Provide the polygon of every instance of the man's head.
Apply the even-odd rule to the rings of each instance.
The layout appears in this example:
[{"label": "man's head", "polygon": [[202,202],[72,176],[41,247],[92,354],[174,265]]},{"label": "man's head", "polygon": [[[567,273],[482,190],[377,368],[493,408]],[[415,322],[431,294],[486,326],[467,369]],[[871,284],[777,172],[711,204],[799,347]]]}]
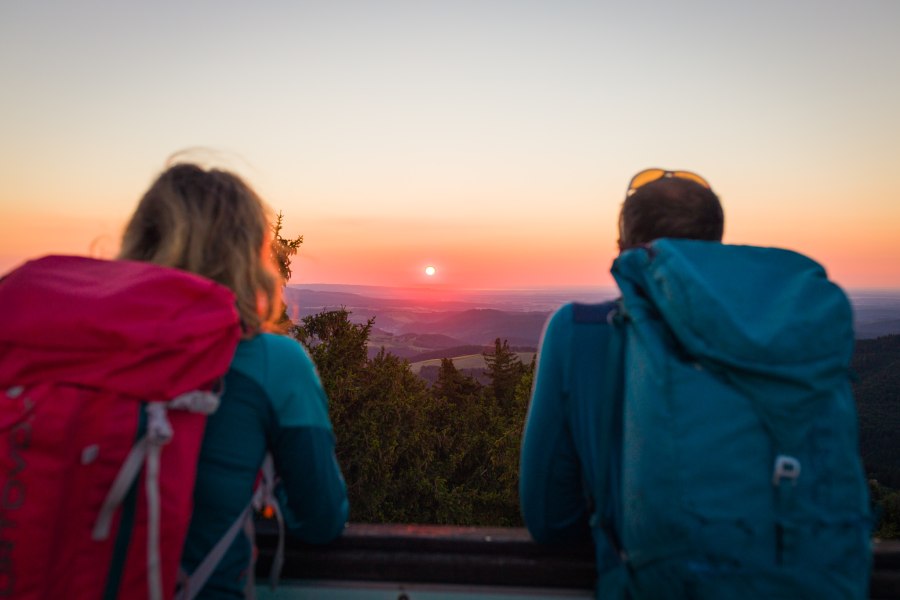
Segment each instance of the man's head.
[{"label": "man's head", "polygon": [[669,171],[651,169],[640,173],[633,178],[621,210],[619,220],[619,249],[623,251],[663,237],[721,241],[724,227],[724,215],[718,198],[703,179],[695,174],[682,171]]}]

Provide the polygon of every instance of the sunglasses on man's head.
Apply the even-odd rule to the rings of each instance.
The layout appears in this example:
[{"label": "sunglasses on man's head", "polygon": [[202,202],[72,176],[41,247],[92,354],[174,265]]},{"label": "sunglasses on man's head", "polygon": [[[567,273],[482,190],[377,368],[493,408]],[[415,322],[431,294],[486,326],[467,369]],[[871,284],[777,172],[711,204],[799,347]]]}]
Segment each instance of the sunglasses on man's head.
[{"label": "sunglasses on man's head", "polygon": [[692,172],[679,170],[673,171],[655,168],[646,169],[636,174],[631,180],[629,184],[626,196],[631,196],[636,190],[645,185],[654,181],[665,178],[675,178],[689,180],[697,183],[707,189],[711,189],[710,185],[703,177]]}]

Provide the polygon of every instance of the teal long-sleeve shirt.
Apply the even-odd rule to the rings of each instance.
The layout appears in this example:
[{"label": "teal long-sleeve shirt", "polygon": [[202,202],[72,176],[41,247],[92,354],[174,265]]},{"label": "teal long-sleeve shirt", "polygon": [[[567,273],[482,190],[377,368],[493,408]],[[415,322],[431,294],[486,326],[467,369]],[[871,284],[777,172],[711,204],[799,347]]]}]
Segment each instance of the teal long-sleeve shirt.
[{"label": "teal long-sleeve shirt", "polygon": [[617,510],[614,492],[603,497],[598,467],[617,453],[616,444],[601,435],[601,418],[609,418],[610,407],[601,406],[604,370],[610,341],[607,317],[615,303],[595,304],[566,304],[552,315],[545,328],[541,342],[535,383],[526,423],[520,462],[520,502],[525,523],[533,538],[540,543],[568,543],[589,540],[593,532],[598,572],[602,573],[619,563],[607,532],[602,532],[596,524],[602,519],[613,524]]},{"label": "teal long-sleeve shirt", "polygon": [[[200,452],[194,496],[194,508],[182,558],[182,567],[190,574],[248,504],[265,454],[271,452],[286,495],[289,531],[308,543],[325,543],[340,535],[348,516],[346,487],[334,454],[334,438],[328,414],[327,398],[313,364],[305,349],[293,339],[271,334],[260,334],[239,344],[225,381],[225,389],[219,409],[209,417]],[[250,542],[239,534],[201,592],[199,598],[242,598],[251,551]]]}]

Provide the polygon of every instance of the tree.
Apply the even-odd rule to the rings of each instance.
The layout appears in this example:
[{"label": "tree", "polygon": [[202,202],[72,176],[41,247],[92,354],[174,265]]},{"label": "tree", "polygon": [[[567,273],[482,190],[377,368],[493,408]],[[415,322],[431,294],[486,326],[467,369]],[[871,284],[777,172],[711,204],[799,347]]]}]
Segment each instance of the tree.
[{"label": "tree", "polygon": [[870,500],[872,504],[875,520],[876,529],[874,533],[875,538],[888,539],[900,539],[900,492],[881,485],[878,481],[870,478],[869,483]]},{"label": "tree", "polygon": [[485,374],[489,377],[491,382],[488,388],[488,393],[493,396],[499,406],[504,407],[509,407],[514,397],[516,387],[525,372],[525,368],[522,364],[517,354],[510,350],[507,339],[501,343],[500,338],[496,338],[493,353],[485,351],[483,355],[486,365]]},{"label": "tree", "polygon": [[433,522],[439,502],[434,492],[433,479],[434,431],[427,416],[430,403],[426,383],[412,372],[407,361],[382,350],[367,362],[363,371],[360,400],[353,413],[346,413],[341,421],[335,423],[343,448],[346,477],[351,500],[351,519],[367,522]]},{"label": "tree", "polygon": [[448,358],[442,358],[437,377],[431,389],[434,400],[442,400],[448,404],[459,405],[469,401],[480,394],[482,387],[475,379],[460,372],[455,366],[452,360]]},{"label": "tree", "polygon": [[[336,453],[347,482],[352,521],[381,523],[390,522],[521,526],[517,493],[518,452],[534,367],[524,367],[505,341],[496,340],[493,354],[485,353],[491,385],[487,388],[458,370],[450,359],[443,359],[435,385],[429,390],[424,381],[412,372],[408,362],[382,350],[374,358],[368,358],[368,342],[375,318],[353,324],[350,311],[343,308],[305,317],[291,331],[307,349],[315,363],[330,403],[329,412],[337,442]],[[273,253],[283,277],[290,277],[290,262],[303,239],[285,240],[280,236],[282,218],[279,213],[274,229]]]},{"label": "tree", "polygon": [[336,453],[345,475],[351,509],[351,520],[367,522],[433,522],[437,506],[430,473],[435,438],[427,414],[430,403],[426,384],[410,370],[409,363],[382,350],[372,359],[367,358],[367,345],[374,318],[363,324],[351,323],[349,311],[343,308],[306,317],[296,329],[296,336],[307,348],[316,365],[330,402],[330,415],[337,440]]},{"label": "tree", "polygon": [[350,321],[350,312],[342,308],[334,311],[327,311],[304,317],[294,331],[294,337],[306,347],[316,366],[324,387],[331,401],[333,420],[341,417],[343,412],[353,409],[359,398],[362,372],[366,365],[368,340],[375,318],[370,319],[364,324],[355,324]]},{"label": "tree", "polygon": [[[282,237],[283,215],[279,210],[275,222],[272,226],[271,258],[277,268],[282,280],[282,286],[286,285],[292,275],[291,266],[292,258],[296,255],[303,240],[303,235],[292,238],[286,238]],[[282,304],[281,314],[276,324],[280,332],[287,332],[291,330],[293,324],[288,315],[286,305]]]},{"label": "tree", "polygon": [[291,265],[292,259],[298,252],[303,240],[303,236],[301,235],[294,238],[285,238],[282,236],[283,222],[283,214],[279,211],[276,216],[276,220],[272,227],[273,231],[272,246],[272,255],[273,261],[277,267],[285,284],[290,280],[292,274]]}]

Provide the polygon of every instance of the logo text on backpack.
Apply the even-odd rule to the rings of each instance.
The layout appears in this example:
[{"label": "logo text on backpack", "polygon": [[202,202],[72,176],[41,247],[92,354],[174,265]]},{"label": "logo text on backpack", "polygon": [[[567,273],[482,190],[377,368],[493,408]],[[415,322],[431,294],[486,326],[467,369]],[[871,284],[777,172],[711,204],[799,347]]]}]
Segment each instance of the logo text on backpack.
[{"label": "logo text on backpack", "polygon": [[[23,454],[30,447],[32,434],[30,418],[25,418],[10,429],[6,435],[7,461],[10,466],[3,475],[3,484],[0,490],[0,597],[7,597],[12,595],[15,589],[14,542],[4,536],[5,530],[15,527],[11,512],[21,508],[27,498],[25,484],[20,475],[28,465]],[[26,397],[22,399],[22,412],[27,415],[33,407],[33,403]],[[9,395],[14,398],[20,395]]]}]

